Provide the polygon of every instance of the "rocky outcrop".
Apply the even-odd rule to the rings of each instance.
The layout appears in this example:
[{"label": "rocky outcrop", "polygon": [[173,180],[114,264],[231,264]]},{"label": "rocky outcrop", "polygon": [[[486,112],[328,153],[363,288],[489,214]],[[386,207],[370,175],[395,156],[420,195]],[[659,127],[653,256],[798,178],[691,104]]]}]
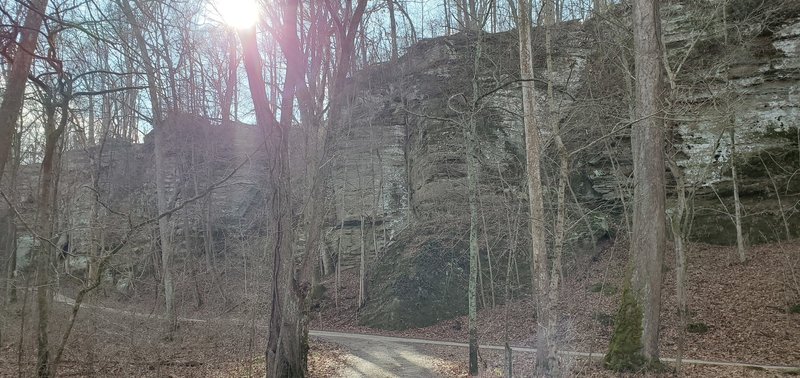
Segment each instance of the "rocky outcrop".
[{"label": "rocky outcrop", "polygon": [[[463,132],[475,76],[482,100],[476,113],[480,137],[480,199],[488,240],[482,240],[481,261],[486,265],[493,257],[495,265],[483,274],[501,280],[505,259],[514,256],[524,265],[526,231],[511,243],[514,227],[525,228],[525,220],[512,225],[502,221],[525,201],[523,177],[524,161],[519,90],[512,82],[518,77],[515,32],[483,36],[484,56],[474,65],[476,35],[464,34],[427,40],[411,47],[396,65],[382,64],[353,77],[350,113],[345,132],[339,133],[338,164],[334,171],[336,224],[343,225],[328,236],[347,262],[358,254],[362,245],[375,256],[370,275],[370,300],[359,319],[366,325],[392,329],[423,326],[466,311],[466,299],[467,213]],[[744,210],[744,231],[750,243],[800,236],[800,147],[800,14],[789,5],[773,9],[763,6],[728,14],[724,24],[718,8],[704,9],[700,3],[675,1],[663,7],[663,29],[673,89],[664,90],[668,100],[667,124],[671,130],[671,143],[665,155],[676,163],[694,195],[695,220],[690,238],[698,242],[733,244],[731,163],[735,163]],[[614,233],[621,223],[625,201],[630,200],[629,95],[633,83],[628,79],[631,64],[624,6],[609,11],[621,22],[611,25],[600,20],[564,23],[555,30],[554,65],[558,116],[567,146],[573,152],[571,187],[577,201],[569,207],[576,225],[569,235],[570,253],[577,253],[591,238]],[[544,78],[543,36],[536,30],[534,40],[539,78]],[[546,85],[536,83],[540,122],[544,119]],[[545,158],[546,195],[553,186],[553,162]],[[545,126],[542,130],[548,156],[551,133]],[[736,156],[731,160],[731,130],[736,138]],[[675,194],[674,180],[669,193]]]},{"label": "rocky outcrop", "polygon": [[[176,261],[181,262],[192,256],[210,263],[241,239],[241,235],[258,235],[264,231],[264,196],[261,192],[265,186],[265,156],[261,134],[255,127],[242,124],[219,125],[187,114],[175,114],[167,119],[164,128],[169,150],[165,161],[167,195],[171,207],[193,200],[169,217]],[[59,257],[64,260],[63,269],[72,273],[89,268],[88,262],[119,244],[134,225],[157,216],[155,189],[155,167],[152,134],[148,134],[142,144],[110,138],[100,145],[65,152],[62,165],[63,169],[59,186],[59,211],[57,243],[66,252]],[[151,271],[155,264],[150,261],[160,242],[152,228],[145,227],[131,235],[125,250],[115,257],[108,272],[109,281],[121,280],[125,282],[135,275]],[[35,192],[36,167],[23,165],[17,190],[23,198]],[[31,236],[21,229],[18,236],[18,269],[26,268]],[[36,205],[22,200],[19,208],[30,213]],[[210,193],[198,199],[211,185],[216,185]]]},{"label": "rocky outcrop", "polygon": [[[778,8],[756,7],[749,14],[739,9],[732,16],[739,27],[725,29],[721,23],[705,20],[689,5],[675,4],[666,9],[665,40],[675,51],[670,58],[674,63],[686,58],[685,73],[678,73],[676,102],[671,109],[676,135],[675,147],[677,162],[690,184],[697,187],[695,202],[695,220],[692,236],[694,240],[716,244],[733,244],[736,240],[731,218],[733,204],[732,165],[737,167],[737,181],[745,213],[743,218],[745,235],[750,244],[800,236],[800,181],[796,175],[800,170],[800,38],[800,6],[787,3]],[[691,29],[690,25],[702,25],[704,20],[708,26],[701,30]],[[731,156],[732,146],[731,133],[734,137],[736,156]]]}]

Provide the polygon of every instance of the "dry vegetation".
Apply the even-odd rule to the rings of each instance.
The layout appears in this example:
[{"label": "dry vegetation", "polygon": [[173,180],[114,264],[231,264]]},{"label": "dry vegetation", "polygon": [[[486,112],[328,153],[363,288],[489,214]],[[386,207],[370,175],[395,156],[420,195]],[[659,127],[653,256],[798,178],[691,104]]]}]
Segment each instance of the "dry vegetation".
[{"label": "dry vegetation", "polygon": [[[263,374],[265,308],[250,298],[236,297],[230,304],[209,303],[197,310],[191,296],[183,302],[182,313],[185,317],[209,319],[206,323],[182,322],[176,341],[168,342],[161,339],[162,324],[154,314],[162,313],[147,290],[141,286],[134,296],[100,295],[82,311],[58,376],[226,377],[231,376],[258,376]],[[796,281],[800,259],[800,242],[754,246],[746,264],[737,264],[734,247],[692,245],[689,257],[690,322],[697,333],[686,333],[685,358],[796,366],[800,366],[800,315],[791,308],[799,302]],[[568,350],[603,352],[611,335],[614,312],[619,299],[626,254],[619,244],[602,251],[597,259],[579,259],[568,269],[562,297],[563,339]],[[399,332],[385,332],[359,326],[356,308],[358,276],[354,269],[344,271],[337,310],[332,278],[325,298],[312,316],[312,328],[445,340],[466,341],[466,317],[445,321],[430,327]],[[30,376],[33,372],[35,361],[31,301],[21,297],[18,306],[7,309],[0,349],[0,376]],[[513,345],[532,345],[534,338],[530,301],[524,298],[479,313],[480,342],[502,345],[507,331]],[[677,322],[674,301],[673,257],[667,256],[661,354],[670,358],[676,354]],[[309,356],[309,367],[313,377],[335,376],[348,349],[314,339]],[[467,349],[458,347],[426,346],[419,349],[446,361],[436,368],[442,376],[465,376]],[[727,376],[732,377],[773,376],[777,373],[753,369],[706,366],[685,366],[687,376]],[[566,360],[570,375],[593,376],[615,376],[603,369],[598,361]],[[493,351],[481,351],[481,369],[483,376],[499,376],[505,367],[503,354]],[[521,376],[532,370],[532,354],[515,353],[514,371]],[[58,303],[54,308],[53,335],[60,335],[67,317],[67,307]],[[147,314],[139,316],[103,310],[96,307],[122,308]],[[244,279],[238,276],[226,278],[231,282]],[[22,358],[18,364],[22,340]]]},{"label": "dry vegetation", "polygon": [[[689,297],[690,329],[696,332],[687,332],[684,358],[717,361],[730,361],[800,367],[800,314],[791,309],[800,299],[794,279],[800,267],[800,242],[755,246],[750,251],[751,259],[743,265],[736,262],[735,248],[692,244],[689,256]],[[626,252],[618,245],[605,250],[595,262],[588,258],[575,264],[567,275],[562,296],[562,339],[568,350],[604,353],[610,338],[623,280]],[[340,308],[336,309],[331,298],[323,303],[323,310],[311,326],[319,328],[443,340],[463,341],[467,339],[466,317],[444,321],[434,326],[400,332],[378,331],[357,325],[354,298],[354,277],[343,275],[345,284],[340,293]],[[528,299],[524,299],[479,312],[480,343],[502,345],[507,331],[512,345],[533,345],[535,334],[532,315],[533,305]],[[662,356],[673,357],[677,354],[678,318],[675,310],[674,275],[674,256],[668,254],[665,281],[661,339]],[[703,367],[691,366],[684,372],[693,376],[760,376],[774,374],[737,368]],[[455,375],[466,373],[466,350],[436,347],[437,355],[455,362]],[[594,376],[609,375],[596,363],[572,362],[574,374]],[[494,352],[482,352],[487,371],[502,370],[504,357]],[[516,354],[515,372],[530,371],[531,356]]]}]

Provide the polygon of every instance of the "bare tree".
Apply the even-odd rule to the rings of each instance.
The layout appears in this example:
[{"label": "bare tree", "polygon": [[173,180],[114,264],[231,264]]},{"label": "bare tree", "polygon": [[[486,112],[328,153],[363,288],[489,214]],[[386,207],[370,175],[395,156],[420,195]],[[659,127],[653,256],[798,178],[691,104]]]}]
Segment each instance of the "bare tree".
[{"label": "bare tree", "polygon": [[282,47],[287,63],[280,107],[280,118],[278,119],[270,104],[262,71],[262,61],[257,44],[255,27],[239,30],[239,36],[243,51],[244,66],[246,71],[251,95],[255,107],[257,125],[262,131],[267,152],[269,156],[267,169],[270,186],[267,194],[269,210],[270,242],[272,246],[273,268],[270,320],[268,331],[266,357],[267,375],[271,377],[301,377],[306,375],[307,325],[302,312],[308,287],[300,287],[295,273],[294,264],[290,177],[288,159],[288,131],[293,119],[293,112],[296,88],[302,78],[305,65],[301,63],[300,46],[297,34],[298,11],[299,5],[298,0],[289,0],[280,5],[283,35]]},{"label": "bare tree", "polygon": [[22,107],[27,79],[36,49],[38,37],[48,0],[35,0],[31,2],[18,38],[17,52],[14,56],[2,101],[0,105],[0,176],[2,176],[7,160],[8,160],[16,122]]},{"label": "bare tree", "polygon": [[[125,16],[131,27],[131,31],[138,50],[140,59],[146,73],[150,103],[153,116],[153,125],[155,132],[155,153],[157,206],[159,213],[163,213],[170,207],[167,190],[167,175],[165,163],[168,148],[165,144],[164,115],[161,96],[158,92],[159,84],[156,68],[151,58],[150,52],[140,24],[128,0],[117,0]],[[170,216],[166,216],[159,219],[158,224],[161,248],[162,271],[166,310],[167,324],[165,331],[166,338],[171,339],[177,327],[177,317],[174,307],[175,302],[174,285],[171,268],[173,249],[170,222]]]},{"label": "bare tree", "polygon": [[746,261],[746,255],[742,227],[742,209],[739,193],[739,187],[737,177],[736,160],[736,145],[734,125],[731,125],[730,134],[730,155],[731,175],[733,188],[734,210],[735,208],[734,218],[736,234],[737,250],[740,264]]},{"label": "bare tree", "polygon": [[658,352],[663,258],[666,247],[664,138],[661,98],[663,71],[661,57],[659,1],[654,0],[634,1],[632,15],[634,35],[635,71],[636,82],[634,123],[632,127],[632,144],[634,168],[634,190],[631,250],[633,265],[630,279],[625,288],[609,350],[605,359],[606,366],[615,370],[636,370],[658,363]]},{"label": "bare tree", "polygon": [[531,4],[526,0],[521,0],[519,4],[518,16],[521,80],[523,100],[523,115],[525,130],[525,136],[528,194],[530,218],[531,246],[531,263],[532,285],[536,305],[537,341],[536,366],[537,375],[544,374],[549,374],[551,363],[557,363],[549,360],[548,351],[549,338],[548,325],[550,317],[547,293],[550,287],[547,251],[544,228],[545,224],[541,172],[541,155],[540,134],[535,117],[535,100],[533,63],[531,41]]}]

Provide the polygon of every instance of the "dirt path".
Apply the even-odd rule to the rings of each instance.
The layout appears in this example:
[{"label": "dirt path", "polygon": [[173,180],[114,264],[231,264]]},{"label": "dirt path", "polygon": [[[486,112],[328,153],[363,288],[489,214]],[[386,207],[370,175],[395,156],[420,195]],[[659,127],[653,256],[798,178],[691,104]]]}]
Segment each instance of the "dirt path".
[{"label": "dirt path", "polygon": [[[346,358],[346,365],[340,373],[341,377],[424,377],[437,376],[435,366],[443,361],[421,350],[417,345],[434,345],[464,348],[468,347],[467,343],[352,333],[310,330],[309,336],[336,343],[348,350],[349,354]],[[740,367],[762,370],[783,371],[797,371],[800,367],[756,364],[741,362],[709,361],[705,360],[683,359],[683,363],[701,365]],[[99,306],[83,304],[82,308],[107,312],[128,316],[150,318],[162,318],[154,315]],[[209,320],[179,317],[178,321],[194,323],[209,323],[248,324],[237,319],[221,319]],[[601,359],[604,355],[600,353],[561,351],[565,355],[580,357]],[[56,293],[54,300],[71,306],[75,300]],[[511,347],[517,353],[535,353],[535,349],[524,347]],[[502,346],[480,345],[480,349],[503,350]],[[661,357],[662,362],[674,362],[674,359]],[[260,329],[264,326],[255,325]]]},{"label": "dirt path", "polygon": [[443,361],[428,355],[411,344],[383,340],[378,337],[351,337],[352,335],[329,332],[312,331],[311,336],[338,344],[344,348],[348,354],[345,358],[345,364],[338,373],[338,377],[431,377],[438,376],[435,366]]}]

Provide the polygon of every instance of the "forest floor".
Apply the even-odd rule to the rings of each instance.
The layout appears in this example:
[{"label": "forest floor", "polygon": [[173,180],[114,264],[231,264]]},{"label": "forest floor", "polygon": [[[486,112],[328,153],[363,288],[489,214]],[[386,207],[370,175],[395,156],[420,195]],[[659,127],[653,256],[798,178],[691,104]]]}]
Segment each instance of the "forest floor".
[{"label": "forest floor", "polygon": [[[798,367],[793,373],[800,374],[800,314],[797,307],[800,302],[800,241],[754,246],[748,250],[749,258],[745,263],[738,263],[734,247],[727,247],[692,244],[688,253],[688,317],[682,358],[691,359]],[[624,247],[612,245],[597,255],[573,260],[565,265],[565,278],[561,295],[559,336],[563,350],[604,353],[613,330],[614,318],[624,283],[624,268],[627,260]],[[358,325],[357,299],[357,278],[354,271],[343,274],[337,309],[332,292],[311,324],[312,328],[372,334],[465,342],[468,338],[466,317],[445,321],[429,327],[399,331],[379,331]],[[512,345],[532,346],[536,336],[532,301],[528,298],[520,298],[505,305],[486,306],[477,314],[480,343],[503,345],[506,340]],[[675,297],[675,256],[669,249],[666,259],[662,299],[661,355],[665,357],[676,357],[680,329]],[[773,376],[777,373],[742,367],[686,366],[683,372],[691,376]],[[456,375],[466,375],[467,354],[465,349],[434,347],[435,354],[459,368],[450,372]],[[574,375],[605,376],[599,362],[578,358],[566,358],[563,362]],[[502,374],[506,358],[499,351],[482,352],[482,370],[490,376]],[[515,371],[529,372],[532,358],[530,354],[515,354]]]},{"label": "forest floor", "polygon": [[[182,310],[186,318],[173,341],[162,339],[163,322],[156,316],[162,312],[152,300],[98,296],[82,309],[67,348],[58,376],[226,377],[264,375],[263,303],[253,304],[260,309],[246,309],[244,305],[221,313],[202,308]],[[689,290],[690,324],[705,324],[705,332],[687,333],[683,358],[800,367],[800,315],[792,310],[800,298],[796,279],[800,273],[800,242],[752,247],[749,261],[741,265],[735,260],[733,248],[693,245],[689,257]],[[467,349],[462,346],[412,343],[383,338],[363,338],[361,333],[460,342],[467,341],[466,318],[449,320],[430,327],[399,332],[379,331],[359,326],[356,308],[357,281],[354,270],[344,272],[337,309],[332,291],[313,317],[311,329],[352,333],[346,337],[312,332],[309,366],[313,377],[466,376]],[[603,353],[608,342],[623,280],[624,251],[610,247],[594,258],[577,259],[566,264],[562,303],[561,334],[563,350]],[[0,311],[0,376],[32,376],[35,362],[32,299],[22,295],[19,305]],[[480,342],[502,346],[506,339],[514,346],[531,346],[535,337],[530,300],[522,297],[503,305],[489,306],[479,312]],[[663,357],[676,356],[678,328],[674,292],[674,258],[667,255],[661,347]],[[800,370],[777,372],[748,367],[689,365],[682,367],[686,376],[765,377],[785,374],[800,375]],[[596,359],[566,356],[562,361],[565,376],[618,376],[604,370]],[[506,362],[502,351],[481,349],[481,376],[502,377]],[[52,309],[51,345],[62,335],[69,307],[58,303],[58,297]],[[514,351],[513,368],[516,376],[530,376],[533,354]]]}]

